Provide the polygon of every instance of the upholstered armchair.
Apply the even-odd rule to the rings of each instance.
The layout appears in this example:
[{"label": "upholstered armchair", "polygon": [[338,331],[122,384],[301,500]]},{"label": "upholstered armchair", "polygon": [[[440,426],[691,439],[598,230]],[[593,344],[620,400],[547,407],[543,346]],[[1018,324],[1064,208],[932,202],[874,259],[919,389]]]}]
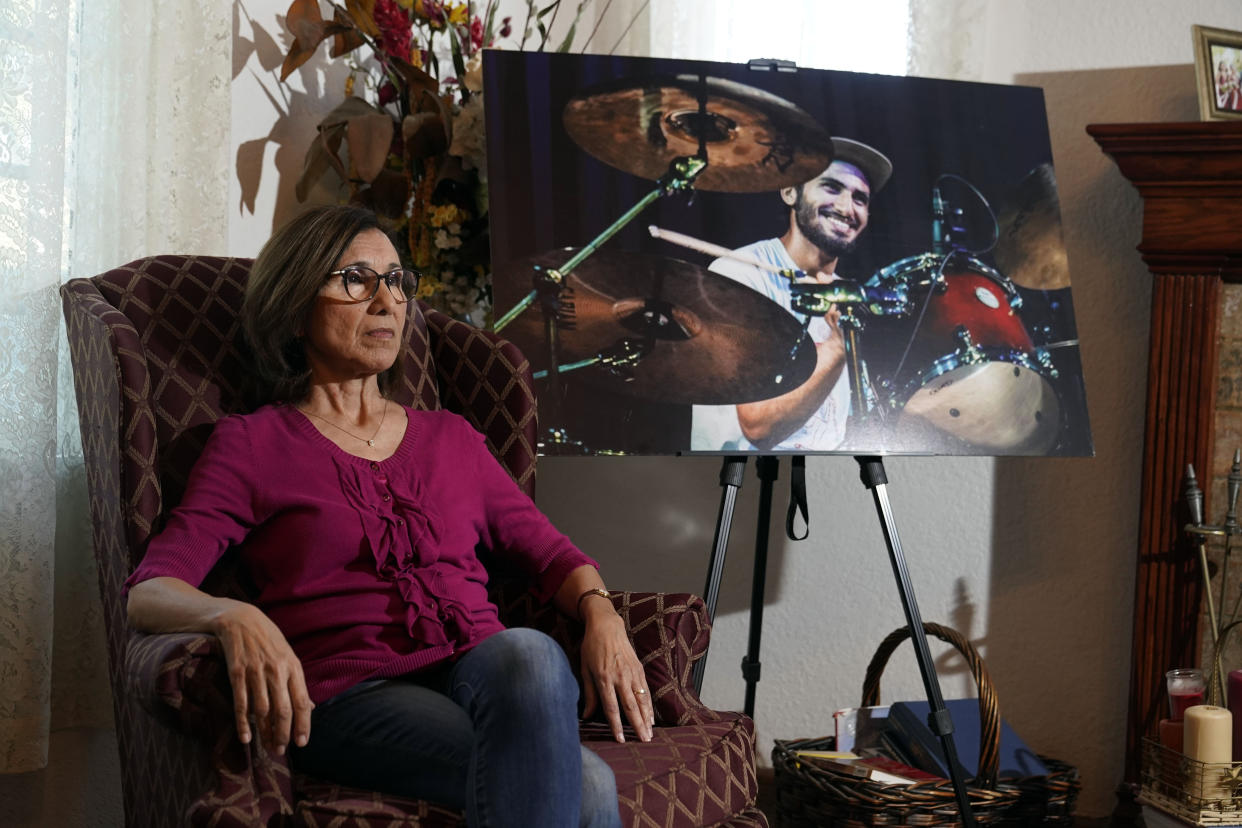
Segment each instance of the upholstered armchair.
[{"label": "upholstered armchair", "polygon": [[[433,804],[342,787],[292,773],[284,757],[270,752],[258,741],[243,746],[235,736],[226,668],[216,638],[202,634],[141,635],[128,627],[120,587],[183,489],[187,474],[217,418],[243,409],[238,312],[250,260],[209,257],[159,256],[139,260],[94,278],[72,280],[62,288],[87,467],[94,545],[104,608],[127,825],[458,826],[463,816]],[[679,826],[767,826],[755,805],[754,724],[743,715],[706,709],[691,688],[691,667],[706,651],[709,627],[702,600],[686,594],[629,593],[613,598],[644,664],[658,720],[653,741],[615,743],[601,722],[584,722],[581,736],[616,772],[623,823],[648,828]],[[413,316],[399,401],[426,409],[443,406],[467,417],[521,488],[533,494],[535,475],[535,405],[529,365],[514,345],[423,306]],[[537,605],[526,590],[495,576],[494,597],[507,624],[539,627],[555,636],[575,660],[580,629],[553,610]],[[234,561],[225,556],[204,587],[219,594],[246,597]]]}]

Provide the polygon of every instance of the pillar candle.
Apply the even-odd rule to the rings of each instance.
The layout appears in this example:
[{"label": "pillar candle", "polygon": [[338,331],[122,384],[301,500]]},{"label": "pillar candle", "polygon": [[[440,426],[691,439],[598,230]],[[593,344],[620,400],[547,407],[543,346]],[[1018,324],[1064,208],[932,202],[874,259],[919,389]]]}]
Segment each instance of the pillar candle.
[{"label": "pillar candle", "polygon": [[1242,761],[1242,670],[1234,670],[1227,675],[1227,706],[1233,717],[1233,735],[1232,744],[1233,756]]},{"label": "pillar candle", "polygon": [[1183,753],[1183,738],[1184,720],[1162,719],[1159,723],[1159,731],[1160,743],[1165,747],[1179,754]]},{"label": "pillar candle", "polygon": [[1232,759],[1232,743],[1233,733],[1232,716],[1228,709],[1212,705],[1196,705],[1185,710],[1184,753],[1190,759],[1204,763],[1201,783],[1198,778],[1192,779],[1189,794],[1205,799],[1217,799],[1225,796],[1224,773]]}]

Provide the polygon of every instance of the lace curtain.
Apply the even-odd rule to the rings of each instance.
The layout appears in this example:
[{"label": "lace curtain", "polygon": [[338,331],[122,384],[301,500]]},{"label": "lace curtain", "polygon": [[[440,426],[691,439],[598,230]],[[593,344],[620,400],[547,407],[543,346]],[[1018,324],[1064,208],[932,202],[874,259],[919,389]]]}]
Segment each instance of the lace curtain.
[{"label": "lace curtain", "polygon": [[109,726],[111,714],[101,616],[93,563],[80,440],[57,288],[67,278],[92,275],[150,252],[220,252],[226,248],[229,132],[230,23],[227,5],[128,0],[92,4],[82,0],[8,0],[0,6],[0,315],[0,774],[33,771],[48,765],[49,733],[60,728]]}]

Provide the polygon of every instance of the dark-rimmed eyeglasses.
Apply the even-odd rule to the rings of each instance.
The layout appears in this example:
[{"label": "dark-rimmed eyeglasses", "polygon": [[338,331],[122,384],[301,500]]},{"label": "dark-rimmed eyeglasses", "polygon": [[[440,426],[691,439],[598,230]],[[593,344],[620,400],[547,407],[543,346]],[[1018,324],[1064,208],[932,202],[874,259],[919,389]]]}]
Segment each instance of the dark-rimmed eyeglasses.
[{"label": "dark-rimmed eyeglasses", "polygon": [[399,303],[406,303],[415,297],[421,274],[415,270],[399,268],[380,274],[368,267],[359,265],[352,265],[327,274],[328,280],[338,276],[348,296],[356,302],[369,301],[376,296],[381,280],[387,286],[393,298]]}]

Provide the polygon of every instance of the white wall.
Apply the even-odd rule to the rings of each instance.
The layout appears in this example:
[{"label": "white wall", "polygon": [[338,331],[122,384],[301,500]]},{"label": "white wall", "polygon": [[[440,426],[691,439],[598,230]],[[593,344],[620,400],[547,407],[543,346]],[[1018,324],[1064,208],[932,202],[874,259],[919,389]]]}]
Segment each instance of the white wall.
[{"label": "white wall", "polygon": [[[1093,122],[1196,120],[1191,23],[1242,30],[1242,5],[1228,0],[1196,0],[1176,4],[1154,0],[1043,1],[976,4],[978,15],[962,32],[982,81],[1038,85],[1045,88],[1097,455],[1093,460],[892,459],[887,462],[891,498],[924,617],[958,627],[981,647],[998,687],[1003,714],[1038,750],[1079,766],[1085,785],[1079,812],[1097,816],[1109,813],[1122,771],[1141,454],[1150,280],[1136,253],[1141,207],[1138,197],[1083,130]],[[834,708],[857,703],[866,664],[881,637],[904,622],[875,511],[850,458],[811,458],[807,464],[813,534],[800,544],[784,540],[781,523],[788,490],[788,462],[782,464],[771,541],[763,663],[756,713],[763,762],[774,739],[828,735]],[[581,546],[601,560],[610,586],[701,592],[719,498],[718,461],[703,458],[542,460],[538,502]],[[286,0],[253,0],[237,5],[233,143],[238,150],[229,253],[253,256],[277,216],[292,207],[291,188],[315,122],[319,69],[300,73],[313,92],[292,92],[270,74],[286,37],[277,22]],[[745,650],[757,483],[751,466],[740,497],[704,692],[709,705],[740,709],[744,690],[738,665]],[[918,698],[922,690],[908,645],[885,673],[884,698]],[[959,665],[936,646],[946,697],[969,693]],[[335,97],[340,78],[325,82]]]}]

